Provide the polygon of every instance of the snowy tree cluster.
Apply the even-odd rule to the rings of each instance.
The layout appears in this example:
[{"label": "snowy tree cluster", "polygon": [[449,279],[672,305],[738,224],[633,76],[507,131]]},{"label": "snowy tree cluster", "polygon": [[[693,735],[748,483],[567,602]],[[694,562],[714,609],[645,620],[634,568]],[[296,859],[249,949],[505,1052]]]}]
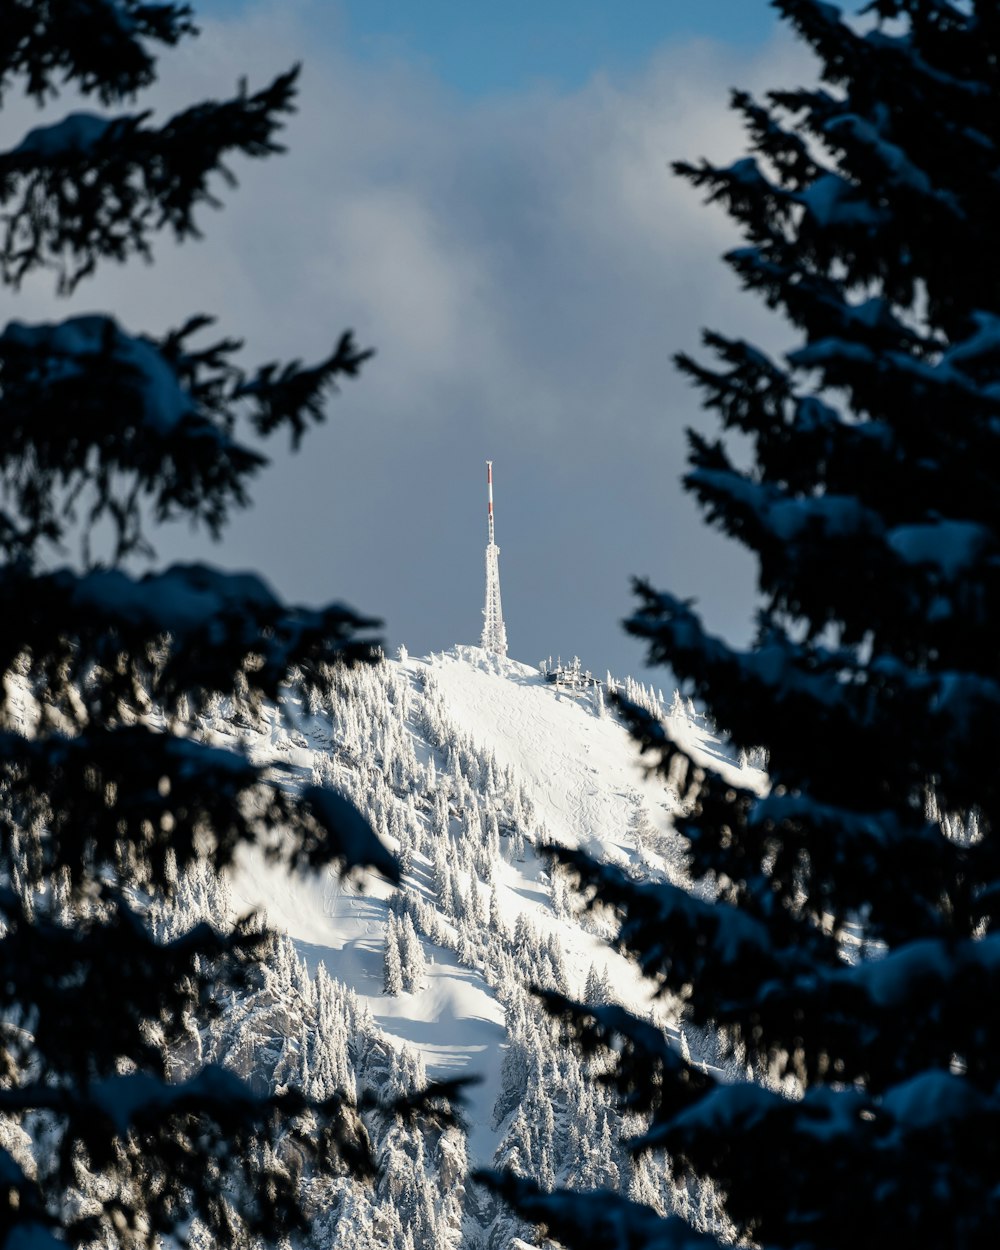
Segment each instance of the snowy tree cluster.
[{"label": "snowy tree cluster", "polygon": [[[172,1077],[179,1080],[205,1060],[220,1064],[263,1093],[297,1089],[319,1102],[344,1093],[363,1110],[358,1130],[379,1170],[363,1180],[344,1170],[335,1178],[310,1168],[294,1135],[277,1139],[269,1163],[293,1176],[301,1200],[311,1214],[308,1233],[290,1238],[290,1245],[303,1250],[327,1244],[424,1250],[461,1244],[463,1186],[467,1169],[463,1133],[451,1123],[403,1123],[392,1110],[394,1102],[413,1098],[429,1084],[419,1054],[389,1043],[355,992],[331,977],[322,963],[312,973],[286,936],[270,936],[268,950],[249,984],[219,1003],[209,1023],[201,1027],[193,1018],[184,1021],[189,1045],[171,1050]],[[196,918],[220,926],[229,921],[232,909],[225,879],[201,866],[184,874],[170,903],[159,903],[154,910],[154,927],[162,941]],[[197,1221],[190,1231],[194,1250],[209,1250],[216,1243]],[[407,972],[419,963],[419,953],[406,946]]]},{"label": "snowy tree cluster", "polygon": [[[561,994],[582,990],[586,1000],[607,1003],[615,996],[606,976],[592,967],[583,985],[571,985],[557,931],[543,935],[522,913],[511,926],[498,909],[496,883],[504,861],[534,858],[532,846],[547,835],[530,821],[531,804],[510,775],[454,728],[431,670],[419,669],[418,688],[407,695],[404,672],[379,669],[338,674],[339,696],[330,706],[345,707],[348,688],[366,688],[366,722],[388,718],[370,741],[385,759],[385,743],[392,740],[391,717],[405,708],[424,744],[432,748],[415,783],[422,798],[414,824],[410,792],[403,801],[410,818],[394,828],[386,816],[385,832],[392,837],[405,828],[399,854],[409,870],[396,904],[413,916],[416,930],[430,942],[454,950],[462,962],[481,971],[503,1004],[509,1041],[493,1121],[500,1135],[495,1162],[550,1188],[561,1184],[580,1191],[606,1185],[665,1211],[683,1211],[699,1229],[721,1227],[709,1186],[677,1181],[670,1171],[632,1157],[622,1143],[644,1124],[623,1113],[614,1090],[594,1080],[589,1065],[566,1049],[530,989],[535,987]],[[503,1250],[516,1238],[531,1242],[530,1227],[481,1193],[472,1200],[482,1246]],[[635,791],[631,834],[639,855],[659,838]],[[561,874],[553,872],[548,884],[554,915],[569,915]],[[621,687],[635,699],[663,700],[630,680]],[[373,824],[380,829],[381,789],[376,782],[371,796]],[[396,689],[377,695],[370,688],[378,682]]]},{"label": "snowy tree cluster", "polygon": [[422,988],[426,967],[423,948],[415,930],[412,918],[408,911],[402,910],[399,914],[394,910],[389,913],[384,946],[384,992],[389,995],[417,992]]},{"label": "snowy tree cluster", "polygon": [[[213,742],[238,738],[261,764],[271,759],[300,772],[300,784],[329,784],[356,803],[401,863],[401,882],[385,902],[377,992],[392,997],[421,994],[434,963],[450,955],[482,977],[502,1004],[507,1042],[492,1118],[497,1141],[495,1163],[553,1188],[565,1185],[581,1191],[605,1184],[663,1211],[684,1211],[700,1227],[715,1217],[703,1189],[631,1155],[623,1143],[647,1123],[624,1109],[613,1089],[595,1078],[595,1062],[571,1052],[531,989],[613,1005],[616,994],[605,969],[591,965],[572,975],[566,963],[565,935],[608,930],[571,907],[565,877],[534,851],[549,836],[534,818],[531,800],[514,773],[455,726],[431,666],[404,663],[349,669],[334,666],[285,688],[277,706],[260,706],[251,725],[231,698],[201,717],[196,732]],[[480,1186],[465,1180],[466,1148],[458,1129],[413,1128],[394,1122],[384,1128],[364,1110],[375,1158],[387,1166],[372,1195],[355,1181],[343,1180],[324,1217],[335,1245],[381,1235],[384,1245],[417,1250],[445,1245],[494,1250],[533,1243],[532,1227]],[[323,995],[305,987],[303,966],[292,957],[271,1002],[254,997],[219,1032],[259,1080],[311,1079],[317,1068],[348,1074],[347,1090],[360,1097],[371,1085],[358,1056],[392,1054],[393,1046],[356,1006],[342,1011],[349,1024],[347,1051],[338,1041],[332,1058],[322,1058],[307,1038],[312,1018],[303,1005]],[[501,900],[510,870],[531,873],[549,902],[537,920],[508,913]],[[662,874],[658,834],[637,790],[626,796],[632,814],[628,836],[638,862],[648,848],[652,873]],[[418,1086],[424,1076],[411,1051],[399,1060]],[[280,1044],[283,1029],[294,1042]]]},{"label": "snowy tree cluster", "polygon": [[[621,696],[627,702],[642,709],[652,716],[662,719],[668,710],[662,691],[655,689],[652,684],[646,685],[630,677],[620,681],[609,674],[606,680],[608,691],[615,696]],[[689,718],[694,718],[697,714],[693,706],[683,706],[683,714]],[[675,702],[671,704],[671,710],[678,710]],[[679,697],[675,694],[675,700]]]}]

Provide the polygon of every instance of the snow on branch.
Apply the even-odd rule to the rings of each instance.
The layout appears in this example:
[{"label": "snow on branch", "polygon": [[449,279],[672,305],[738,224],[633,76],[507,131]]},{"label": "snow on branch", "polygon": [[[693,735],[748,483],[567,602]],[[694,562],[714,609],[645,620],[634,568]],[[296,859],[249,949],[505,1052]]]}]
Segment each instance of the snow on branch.
[{"label": "snow on branch", "polygon": [[[741,530],[748,534],[748,543],[760,551],[765,539],[785,545],[797,544],[807,538],[816,543],[880,538],[884,530],[881,516],[872,509],[865,508],[855,496],[847,494],[812,497],[797,496],[769,483],[759,482],[749,475],[735,471],[697,467],[684,477],[699,497],[710,505],[709,512],[738,518]],[[718,499],[724,499],[727,507],[721,509],[718,505]]]},{"label": "snow on branch", "polygon": [[[689,683],[699,697],[711,696],[728,736],[739,746],[748,747],[766,730],[775,732],[769,743],[772,748],[788,739],[794,742],[798,715],[819,709],[830,724],[831,738],[836,741],[836,731],[849,727],[853,730],[851,688],[841,677],[857,660],[851,653],[798,645],[775,631],[751,650],[741,652],[705,631],[691,603],[654,589],[644,582],[634,583],[641,601],[639,610],[625,622],[626,631],[649,642],[649,663],[671,665],[678,678]],[[781,722],[773,725],[766,709],[781,713]],[[748,691],[754,696],[749,703],[741,697]]]},{"label": "snow on branch", "polygon": [[[977,415],[987,414],[995,419],[1000,413],[1000,385],[991,378],[985,383],[976,377],[975,365],[980,364],[988,351],[995,357],[997,338],[989,339],[978,332],[969,341],[975,345],[966,357],[958,349],[945,353],[935,362],[896,352],[877,352],[867,345],[834,335],[820,338],[788,354],[788,361],[795,369],[821,369],[827,387],[850,387],[855,394],[863,394],[859,381],[863,383],[867,374],[877,377],[891,367],[891,379],[898,397],[910,390],[915,400],[931,398],[938,406],[953,405],[960,411],[978,411]],[[957,340],[956,348],[966,340]]]},{"label": "snow on branch", "polygon": [[[0,940],[0,1000],[5,1020],[32,1020],[29,1033],[2,1025],[3,1044],[22,1066],[31,1052],[38,1056],[25,1069],[34,1072],[40,1058],[43,1069],[80,1077],[112,1071],[119,1055],[139,1055],[146,1069],[163,1075],[168,1059],[150,1038],[150,1025],[175,1035],[193,1010],[208,1005],[213,996],[245,986],[247,970],[266,953],[269,937],[258,927],[242,924],[225,934],[202,921],[168,942],[158,941],[121,893],[106,883],[91,893],[101,897],[106,919],[91,918],[73,927],[30,912],[14,888],[0,887],[0,909],[5,930]],[[98,974],[108,966],[115,968],[112,979]],[[74,1021],[72,1032],[66,1029],[66,1020]]]},{"label": "snow on branch", "polygon": [[253,1093],[248,1084],[233,1072],[215,1065],[207,1065],[189,1080],[171,1085],[148,1073],[142,1072],[107,1077],[75,1091],[42,1083],[0,1091],[0,1109],[7,1111],[44,1110],[90,1114],[107,1123],[115,1136],[124,1137],[141,1121],[162,1117],[164,1111],[185,1114],[218,1105],[241,1106],[259,1115],[270,1099]]},{"label": "snow on branch", "polygon": [[236,180],[222,161],[232,152],[258,159],[284,150],[275,137],[282,124],[279,117],[294,111],[297,65],[252,96],[244,89],[226,102],[204,102],[176,115],[159,128],[146,125],[150,112],[104,120],[81,113],[30,133],[23,143],[0,155],[0,203],[4,233],[0,245],[0,278],[16,287],[27,274],[44,266],[57,270],[59,291],[68,293],[104,259],[123,261],[134,254],[151,259],[151,236],[167,224],[179,240],[200,235],[193,214],[200,205],[220,206],[209,186],[209,176],[217,171],[231,186]]},{"label": "snow on branch", "polygon": [[817,177],[819,169],[807,142],[796,132],[780,125],[770,109],[758,103],[747,90],[734,90],[731,97],[732,107],[742,115],[756,150],[760,151],[778,171],[784,184],[803,188]]},{"label": "snow on branch", "polygon": [[796,943],[783,946],[765,923],[736,907],[696,897],[683,888],[666,882],[637,882],[613,865],[596,863],[583,851],[552,845],[541,849],[571,870],[590,899],[618,909],[618,946],[634,953],[644,974],[661,987],[680,992],[692,986],[700,993],[711,985],[720,1020],[753,998],[760,986],[774,978],[790,976],[797,970],[805,974],[815,970],[814,952]]},{"label": "snow on branch", "polygon": [[90,700],[94,712],[113,717],[117,699],[128,705],[150,701],[171,709],[187,693],[198,704],[211,691],[228,691],[240,679],[261,696],[276,700],[280,686],[294,666],[307,670],[321,663],[374,662],[379,654],[373,639],[362,635],[377,623],[338,603],[315,609],[284,605],[257,574],[225,572],[197,563],[180,564],[136,578],[118,569],[99,569],[82,574],[66,569],[34,578],[18,565],[0,569],[0,591],[20,606],[17,615],[7,614],[0,629],[0,661],[7,668],[29,648],[37,667],[52,677],[46,695],[74,721]]},{"label": "snow on branch", "polygon": [[189,341],[212,320],[197,316],[159,340],[125,332],[111,316],[91,314],[56,323],[9,323],[0,335],[0,475],[8,508],[0,528],[0,543],[13,555],[31,555],[39,541],[59,542],[73,524],[78,506],[87,505],[85,536],[98,520],[111,520],[116,536],[115,558],[149,549],[143,534],[142,502],[149,501],[159,521],[181,514],[203,522],[217,535],[232,508],[247,504],[246,482],[267,460],[232,436],[237,416],[244,414],[262,437],[287,424],[297,443],[309,419],[323,420],[322,398],[340,375],[354,376],[370,352],[358,351],[349,332],[343,334],[329,358],[308,368],[297,362],[266,365],[249,378],[231,359],[242,345],[227,338],[198,348]]},{"label": "snow on branch", "polygon": [[[808,1236],[815,1226],[815,1186],[835,1184],[837,1193],[850,1192],[853,1183],[871,1185],[888,1208],[890,1222],[897,1203],[915,1200],[938,1177],[945,1174],[966,1141],[990,1140],[1000,1121],[1000,1106],[995,1096],[946,1071],[927,1070],[905,1080],[876,1098],[863,1088],[815,1086],[796,1101],[754,1084],[719,1085],[699,1103],[648,1133],[647,1144],[667,1150],[674,1162],[689,1174],[710,1173],[727,1194],[727,1208],[737,1220],[754,1210],[777,1203],[792,1230],[798,1225],[802,1234],[793,1244],[811,1244]],[[844,1238],[855,1226],[856,1213],[848,1203],[841,1217],[828,1217],[827,1226],[841,1231],[834,1244],[845,1244]],[[793,1159],[796,1165],[782,1168],[782,1184],[772,1196],[774,1159]]]},{"label": "snow on branch", "polygon": [[508,1202],[522,1218],[544,1230],[544,1235],[555,1238],[572,1250],[599,1246],[603,1250],[699,1250],[715,1250],[719,1243],[714,1236],[697,1231],[679,1217],[664,1218],[651,1208],[605,1190],[590,1191],[568,1190],[546,1191],[534,1182],[507,1172],[479,1169],[472,1177]]},{"label": "snow on branch", "polygon": [[300,794],[286,777],[284,786],[274,785],[274,765],[256,766],[240,753],[136,725],[88,732],[76,738],[58,736],[27,739],[12,733],[0,734],[0,777],[5,782],[11,807],[24,829],[44,824],[47,833],[21,870],[22,880],[40,884],[60,867],[68,870],[72,884],[83,884],[95,862],[129,878],[137,888],[171,891],[177,872],[206,855],[218,869],[230,863],[238,845],[259,843],[270,857],[300,868],[338,863],[346,867],[373,867],[395,882],[399,870],[364,818],[341,796],[313,785]]},{"label": "snow on branch", "polygon": [[[80,1080],[75,1086],[40,1083],[0,1091],[0,1112],[47,1111],[63,1119],[91,1158],[102,1159],[115,1152],[117,1179],[163,1178],[147,1195],[148,1232],[172,1233],[202,1209],[218,1234],[231,1225],[221,1208],[238,1183],[247,1186],[242,1202],[247,1221],[275,1221],[282,1232],[304,1231],[309,1224],[296,1200],[300,1172],[278,1161],[275,1152],[282,1126],[285,1146],[292,1145],[303,1162],[315,1159],[339,1163],[362,1179],[376,1174],[367,1134],[353,1104],[342,1094],[314,1101],[293,1090],[258,1095],[239,1075],[217,1064],[208,1064],[187,1080],[170,1084],[144,1071]],[[126,1185],[109,1187],[98,1200],[118,1228],[129,1214]]]},{"label": "snow on branch", "polygon": [[641,1114],[652,1113],[661,1118],[675,1114],[696,1102],[715,1086],[715,1080],[702,1069],[689,1063],[670,1045],[661,1029],[637,1017],[617,1004],[581,1003],[555,991],[536,988],[532,991],[550,1015],[555,1018],[584,1054],[614,1054],[614,1068],[597,1076],[599,1082],[616,1087],[622,1109]]}]

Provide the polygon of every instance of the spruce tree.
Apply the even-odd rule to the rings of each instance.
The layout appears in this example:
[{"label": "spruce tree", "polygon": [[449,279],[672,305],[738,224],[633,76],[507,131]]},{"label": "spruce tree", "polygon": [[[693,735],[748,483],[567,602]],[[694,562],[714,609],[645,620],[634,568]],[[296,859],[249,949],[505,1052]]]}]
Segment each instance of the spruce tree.
[{"label": "spruce tree", "polygon": [[[236,693],[251,711],[286,683],[319,684],[334,663],[374,659],[370,622],[339,605],[310,610],[283,604],[258,577],[190,563],[142,574],[136,563],[150,555],[149,526],[180,517],[217,534],[265,462],[259,441],[286,430],[295,444],[323,414],[323,393],[358,370],[365,356],[345,333],[325,361],[242,368],[234,340],[209,334],[205,315],[159,337],[126,330],[111,315],[95,314],[47,324],[9,323],[0,334],[0,676],[0,1245],[56,1250],[77,1245],[147,1246],[162,1235],[180,1244],[197,1223],[220,1245],[244,1244],[246,1234],[272,1242],[302,1225],[297,1168],[371,1170],[364,1129],[344,1096],[257,1092],[230,1070],[198,1065],[197,1030],[254,976],[268,939],[257,926],[217,929],[204,923],[158,941],[149,906],[171,896],[194,864],[225,868],[241,843],[258,843],[292,867],[370,864],[394,878],[395,865],[359,814],[331,790],[274,781],[246,757],[199,741],[196,720]],[[295,97],[296,69],[229,99],[199,103],[158,125],[127,104],[156,78],[155,52],[195,33],[188,5],[127,0],[8,0],[0,20],[0,92],[21,88],[43,105],[67,85],[103,108],[46,121],[0,157],[0,281],[12,289],[35,271],[51,269],[61,291],[71,291],[103,262],[149,257],[159,228],[189,239],[232,154],[269,157]],[[71,543],[80,553],[73,566],[53,567]],[[191,1071],[175,1074],[181,1055],[191,1056]]]},{"label": "spruce tree", "polygon": [[399,927],[396,915],[390,911],[385,931],[383,953],[383,990],[386,995],[395,996],[404,992],[404,974],[400,951]]},{"label": "spruce tree", "polygon": [[[679,358],[725,432],[737,432],[751,462],[726,439],[691,433],[688,485],[711,520],[757,558],[761,603],[755,644],[742,651],[711,635],[688,602],[643,583],[629,627],[729,732],[737,748],[767,747],[769,783],[763,794],[693,767],[649,710],[625,707],[636,736],[665,769],[686,770],[684,834],[693,893],[671,885],[639,883],[578,853],[560,852],[587,888],[619,910],[621,943],[660,987],[682,997],[687,1022],[711,1028],[757,1079],[728,1083],[689,1062],[655,1029],[610,1006],[585,1008],[547,996],[584,1046],[616,1054],[615,1082],[627,1108],[650,1116],[637,1148],[667,1151],[676,1175],[710,1182],[735,1233],[765,1247],[992,1247],[1000,1224],[1000,975],[997,742],[1000,738],[1000,290],[1000,10],[995,0],[874,0],[850,23],[833,3],[776,0],[775,7],[819,57],[823,86],[732,97],[748,128],[751,154],[727,166],[679,164],[676,170],[729,212],[746,238],[726,259],[744,285],[785,317],[796,343],[782,359],[714,331],[704,338],[715,362]],[[665,1221],[611,1196],[543,1195],[523,1180],[494,1178],[521,1210],[570,1246],[683,1246],[700,1240],[678,1217]]]}]

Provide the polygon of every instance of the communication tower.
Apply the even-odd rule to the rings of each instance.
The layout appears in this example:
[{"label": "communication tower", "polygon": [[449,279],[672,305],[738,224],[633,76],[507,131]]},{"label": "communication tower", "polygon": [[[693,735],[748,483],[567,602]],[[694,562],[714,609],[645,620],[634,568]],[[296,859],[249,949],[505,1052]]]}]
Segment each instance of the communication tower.
[{"label": "communication tower", "polygon": [[487,461],[488,509],[488,543],[485,554],[486,576],[486,587],[483,628],[481,642],[482,649],[501,656],[507,656],[507,638],[502,612],[498,561],[499,550],[494,541],[492,461]]}]

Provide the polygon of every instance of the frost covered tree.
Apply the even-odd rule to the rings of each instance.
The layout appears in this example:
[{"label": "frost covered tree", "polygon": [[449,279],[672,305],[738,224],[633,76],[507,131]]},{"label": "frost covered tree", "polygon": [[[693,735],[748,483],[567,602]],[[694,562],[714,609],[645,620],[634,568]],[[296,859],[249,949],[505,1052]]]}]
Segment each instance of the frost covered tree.
[{"label": "frost covered tree", "polygon": [[[249,372],[237,363],[237,342],[209,335],[203,314],[161,337],[126,329],[111,315],[95,314],[47,324],[9,323],[0,334],[0,579],[5,607],[0,631],[0,1245],[44,1250],[76,1245],[146,1246],[199,1225],[216,1244],[242,1244],[245,1233],[273,1242],[304,1223],[296,1174],[302,1165],[328,1172],[369,1168],[364,1130],[343,1096],[255,1090],[229,1068],[199,1065],[198,1027],[252,974],[267,937],[251,926],[228,931],[204,923],[158,940],[150,902],[169,896],[196,862],[222,868],[240,843],[255,842],[295,868],[370,864],[394,878],[395,865],[359,814],[331,790],[270,783],[247,757],[201,743],[180,725],[235,694],[252,710],[291,677],[307,686],[326,665],[371,658],[370,623],[340,605],[309,611],[282,603],[258,577],[189,563],[142,575],[134,563],[151,554],[148,525],[182,517],[216,535],[265,463],[258,442],[286,430],[295,444],[322,417],[324,393],[357,371],[365,356],[346,333],[318,365],[268,364]],[[0,279],[8,288],[47,268],[67,293],[103,262],[150,256],[156,230],[192,237],[231,156],[270,157],[295,95],[295,69],[257,90],[194,105],[159,125],[148,111],[122,108],[154,80],[156,51],[195,33],[187,5],[133,0],[9,0],[0,19],[0,92],[22,89],[43,106],[67,86],[102,107],[44,121],[0,157]],[[81,549],[73,567],[52,567],[70,542]],[[173,1079],[179,1054],[191,1055],[192,1071]]]},{"label": "frost covered tree", "polygon": [[400,955],[402,965],[404,985],[407,992],[418,992],[422,987],[426,971],[426,962],[422,944],[414,926],[412,918],[407,911],[400,916],[398,928]]},{"label": "frost covered tree", "polygon": [[[737,748],[767,747],[770,785],[763,795],[688,767],[683,823],[694,893],[671,885],[632,882],[618,870],[564,853],[587,888],[619,909],[621,941],[663,989],[683,996],[689,1024],[711,1028],[758,1079],[724,1084],[668,1046],[659,1031],[609,1006],[584,1010],[549,995],[585,1047],[616,1052],[616,1083],[626,1107],[650,1116],[640,1147],[667,1151],[677,1175],[699,1183],[705,1210],[719,1202],[730,1233],[769,1248],[985,1247],[994,1243],[1000,1215],[1000,972],[998,828],[1000,801],[994,757],[1000,730],[1000,254],[995,241],[1000,208],[1000,10],[994,0],[873,0],[856,20],[820,0],[776,0],[776,8],[819,57],[823,86],[732,98],[749,131],[751,154],[727,166],[681,164],[677,170],[730,213],[746,240],[726,258],[745,286],[786,317],[796,344],[783,358],[715,332],[705,335],[715,363],[680,358],[722,426],[751,448],[750,467],[721,439],[691,433],[688,484],[712,522],[755,553],[762,602],[755,645],[739,651],[710,634],[687,602],[642,583],[630,627],[729,731]],[[542,1194],[521,1180],[493,1181],[568,1246],[686,1246],[700,1239],[687,1225],[611,1199]],[[657,716],[632,708],[634,733],[678,777],[686,764]]]},{"label": "frost covered tree", "polygon": [[386,927],[383,952],[383,990],[386,995],[395,996],[401,994],[404,990],[403,972],[400,951],[399,929],[395,913],[390,913]]}]

